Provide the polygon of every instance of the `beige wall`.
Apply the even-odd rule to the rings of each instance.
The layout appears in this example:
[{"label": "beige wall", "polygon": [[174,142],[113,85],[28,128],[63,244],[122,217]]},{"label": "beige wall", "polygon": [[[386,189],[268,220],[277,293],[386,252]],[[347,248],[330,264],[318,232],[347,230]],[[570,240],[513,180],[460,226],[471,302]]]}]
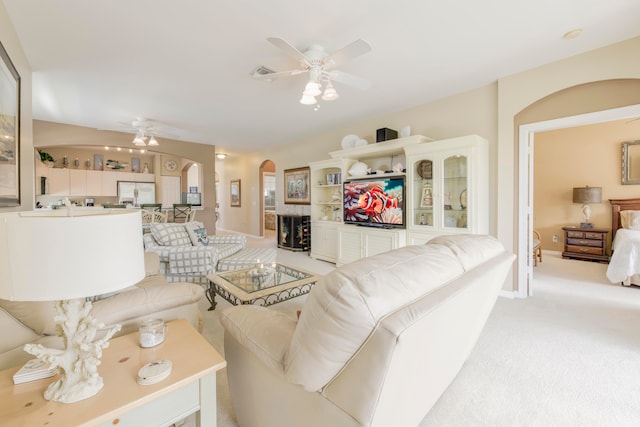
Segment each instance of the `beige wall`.
[{"label": "beige wall", "polygon": [[30,210],[34,208],[35,203],[33,134],[32,127],[32,84],[31,69],[21,47],[11,22],[4,7],[0,2],[0,41],[7,52],[12,62],[16,68],[21,78],[21,98],[20,113],[21,117],[19,157],[20,169],[20,194],[21,206],[13,208],[0,208],[0,212],[8,212]]},{"label": "beige wall", "polygon": [[[563,251],[563,232],[561,227],[568,225],[576,225],[583,220],[581,205],[572,203],[572,187],[602,187],[603,203],[591,205],[592,212],[590,221],[598,228],[611,229],[611,209],[607,199],[640,197],[640,185],[621,185],[621,162],[622,142],[640,139],[640,121],[619,120],[617,121],[536,133],[534,151],[534,228],[542,234],[543,250]],[[552,243],[552,237],[555,233],[559,238],[557,243]]]},{"label": "beige wall", "polygon": [[[441,139],[471,134],[478,134],[489,140],[491,155],[491,174],[492,188],[495,187],[497,152],[496,108],[497,96],[497,84],[492,84],[477,89],[385,116],[372,118],[338,129],[315,135],[269,150],[238,156],[231,156],[223,161],[218,161],[218,171],[220,175],[221,199],[221,215],[219,226],[226,229],[238,231],[253,235],[260,235],[259,196],[259,168],[263,161],[271,160],[276,164],[277,194],[277,212],[309,214],[309,206],[283,205],[283,170],[305,166],[310,162],[329,158],[328,152],[341,150],[341,140],[345,135],[356,134],[375,144],[375,129],[386,127],[398,129],[406,125],[412,126],[412,134],[420,134],[436,139]],[[229,180],[242,178],[242,208],[230,208],[228,198]],[[496,194],[493,192],[487,196],[491,201],[492,218],[495,218]],[[495,221],[491,224],[492,234],[495,234]]]}]

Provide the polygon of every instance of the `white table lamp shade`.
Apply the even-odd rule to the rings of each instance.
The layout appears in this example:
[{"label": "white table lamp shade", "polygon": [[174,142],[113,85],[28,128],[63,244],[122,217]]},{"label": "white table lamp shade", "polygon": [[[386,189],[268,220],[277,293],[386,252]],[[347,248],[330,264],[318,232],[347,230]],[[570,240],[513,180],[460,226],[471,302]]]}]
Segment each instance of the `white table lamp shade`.
[{"label": "white table lamp shade", "polygon": [[0,298],[17,301],[50,301],[82,298],[116,291],[135,284],[145,276],[141,216],[138,211],[102,211],[98,214],[87,211],[77,211],[63,209],[50,212],[28,212],[0,215]]}]

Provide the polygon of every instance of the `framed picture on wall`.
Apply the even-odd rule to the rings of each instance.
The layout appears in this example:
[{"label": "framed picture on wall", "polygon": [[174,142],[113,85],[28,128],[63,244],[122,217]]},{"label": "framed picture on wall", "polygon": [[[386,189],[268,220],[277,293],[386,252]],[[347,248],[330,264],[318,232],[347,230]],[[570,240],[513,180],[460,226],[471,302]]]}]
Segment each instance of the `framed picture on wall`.
[{"label": "framed picture on wall", "polygon": [[19,166],[20,128],[20,86],[21,78],[1,43],[0,44],[0,133],[3,137],[0,143],[0,207],[13,207],[20,206],[20,173]]},{"label": "framed picture on wall", "polygon": [[241,207],[241,180],[240,179],[236,180],[230,180],[230,207]]},{"label": "framed picture on wall", "polygon": [[100,171],[104,170],[104,162],[103,155],[101,154],[94,154],[94,170]]},{"label": "framed picture on wall", "polygon": [[141,172],[140,167],[140,158],[132,158],[131,160],[131,164],[132,172],[135,173],[139,173]]},{"label": "framed picture on wall", "polygon": [[301,167],[303,168],[288,169],[284,171],[285,192],[284,203],[287,204],[303,204],[310,205],[310,167]]}]

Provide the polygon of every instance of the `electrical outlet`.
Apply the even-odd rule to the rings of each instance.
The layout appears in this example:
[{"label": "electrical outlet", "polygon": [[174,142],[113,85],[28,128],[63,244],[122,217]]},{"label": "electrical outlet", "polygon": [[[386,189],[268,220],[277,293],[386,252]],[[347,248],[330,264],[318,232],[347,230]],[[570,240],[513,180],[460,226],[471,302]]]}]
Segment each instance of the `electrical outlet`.
[{"label": "electrical outlet", "polygon": [[553,235],[552,240],[553,243],[558,243],[559,239],[558,235]]}]

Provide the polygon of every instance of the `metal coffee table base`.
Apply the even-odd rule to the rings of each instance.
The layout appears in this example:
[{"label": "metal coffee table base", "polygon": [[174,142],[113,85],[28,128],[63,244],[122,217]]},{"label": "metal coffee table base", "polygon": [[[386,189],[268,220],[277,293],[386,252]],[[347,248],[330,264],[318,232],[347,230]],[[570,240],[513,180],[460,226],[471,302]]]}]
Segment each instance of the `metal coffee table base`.
[{"label": "metal coffee table base", "polygon": [[287,289],[285,289],[275,293],[254,298],[249,300],[243,301],[238,298],[225,289],[210,280],[208,289],[206,290],[205,295],[210,304],[209,311],[214,310],[217,304],[215,297],[217,294],[230,303],[234,305],[251,304],[256,304],[264,306],[268,306],[289,300],[302,295],[308,294],[315,283],[309,283]]},{"label": "metal coffee table base", "polygon": [[261,263],[257,267],[218,272],[208,275],[209,285],[205,295],[211,304],[210,311],[216,308],[215,298],[216,294],[220,296],[233,305],[250,304],[256,304],[264,306],[270,306],[309,293],[313,286],[321,278],[313,273],[274,262],[267,266]]}]

